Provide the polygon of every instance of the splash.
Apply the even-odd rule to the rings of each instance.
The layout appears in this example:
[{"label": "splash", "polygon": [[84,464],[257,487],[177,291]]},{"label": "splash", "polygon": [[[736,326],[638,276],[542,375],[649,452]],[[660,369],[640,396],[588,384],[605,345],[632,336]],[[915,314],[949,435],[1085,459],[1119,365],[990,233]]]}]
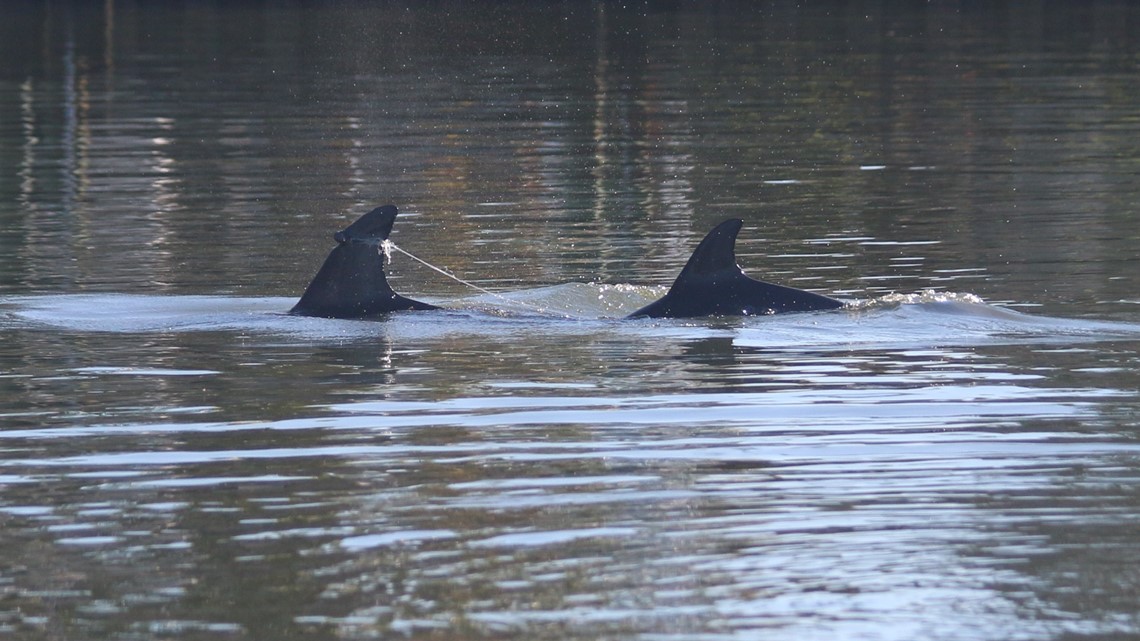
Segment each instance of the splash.
[{"label": "splash", "polygon": [[847,308],[853,310],[865,310],[893,308],[904,305],[955,304],[966,305],[987,305],[982,298],[972,293],[961,293],[931,290],[927,289],[919,292],[908,294],[893,293],[871,299],[848,302]]}]

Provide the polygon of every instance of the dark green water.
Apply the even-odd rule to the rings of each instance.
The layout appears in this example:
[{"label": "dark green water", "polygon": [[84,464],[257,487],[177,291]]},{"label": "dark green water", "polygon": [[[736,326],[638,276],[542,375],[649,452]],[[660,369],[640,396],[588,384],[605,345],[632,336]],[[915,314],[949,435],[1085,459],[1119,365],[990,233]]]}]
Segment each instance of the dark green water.
[{"label": "dark green water", "polygon": [[[1140,637],[1136,536],[1140,503],[1140,297],[1137,293],[1140,184],[1140,9],[1128,3],[745,4],[487,3],[107,3],[15,3],[0,22],[0,637],[18,639],[1059,639]],[[737,256],[748,274],[854,301],[847,311],[768,318],[625,322],[617,318],[661,294],[707,229],[729,216],[745,219]],[[401,206],[393,238],[404,249],[502,297],[479,293],[397,254],[389,270],[395,289],[450,311],[398,314],[380,323],[284,317],[333,244],[329,235],[377,204]]]}]

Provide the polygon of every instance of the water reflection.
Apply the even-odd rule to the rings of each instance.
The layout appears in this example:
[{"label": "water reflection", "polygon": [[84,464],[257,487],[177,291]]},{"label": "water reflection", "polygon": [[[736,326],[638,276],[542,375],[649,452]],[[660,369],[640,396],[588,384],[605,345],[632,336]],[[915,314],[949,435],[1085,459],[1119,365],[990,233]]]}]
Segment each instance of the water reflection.
[{"label": "water reflection", "polygon": [[[85,610],[87,629],[104,630],[120,615],[132,621],[197,621],[204,626],[232,626],[244,633],[283,628],[291,634],[334,632],[347,636],[405,629],[415,633],[470,624],[473,632],[539,635],[649,632],[682,635],[704,630],[776,629],[787,635],[901,625],[975,601],[992,603],[978,618],[956,624],[966,636],[1013,621],[1047,634],[1065,626],[1013,613],[1045,607],[1033,601],[1046,565],[1024,565],[1024,556],[1056,551],[1043,534],[1072,509],[1090,512],[1085,498],[1054,499],[1054,473],[1093,483],[1092,492],[1119,498],[1112,481],[1130,481],[1129,467],[1103,468],[1104,457],[1134,457],[1118,444],[1056,440],[1056,429],[1038,419],[1000,439],[966,431],[927,443],[900,434],[896,442],[848,438],[817,423],[798,437],[786,431],[739,432],[764,411],[733,425],[711,418],[700,430],[684,415],[663,413],[632,430],[626,414],[568,412],[549,398],[541,427],[528,417],[534,407],[507,408],[475,399],[457,399],[452,408],[469,413],[449,428],[425,429],[423,414],[408,406],[404,428],[389,404],[342,406],[368,420],[343,420],[339,436],[298,424],[289,449],[268,449],[262,425],[249,425],[239,439],[186,425],[171,433],[188,442],[166,456],[151,445],[146,456],[107,453],[64,459],[27,459],[7,470],[27,470],[65,493],[87,491],[85,503],[54,505],[22,484],[6,495],[8,515],[25,521],[74,524],[50,533],[60,543],[51,562],[80,573],[71,586],[104,581],[128,563],[150,567],[149,598],[135,599],[138,583],[109,583],[102,593],[110,608]],[[230,604],[239,591],[256,590],[255,612],[207,617],[191,603]],[[688,407],[680,398],[628,399],[631,408],[665,402]],[[906,412],[877,418],[878,427],[909,424]],[[53,594],[61,601],[87,601],[84,588]],[[874,624],[842,618],[852,608],[873,615]],[[194,559],[194,579],[178,568],[190,552]],[[912,409],[940,412],[933,396]],[[109,553],[137,536],[146,544]]]},{"label": "water reflection", "polygon": [[[407,235],[436,250],[430,258],[485,285],[506,286],[573,281],[667,280],[685,257],[691,239],[724,215],[744,213],[761,233],[771,273],[799,275],[815,266],[820,287],[855,294],[914,289],[929,274],[989,273],[965,285],[994,300],[1049,303],[1020,290],[1044,271],[1057,284],[1048,295],[1104,303],[1127,297],[1100,274],[1071,269],[1090,255],[1111,252],[1132,195],[1103,159],[1129,157],[1127,137],[1082,135],[1091,128],[1124,121],[1132,96],[1118,73],[1098,75],[1105,53],[1072,58],[1084,38],[1127,49],[1128,41],[1098,3],[1087,28],[1058,39],[1047,21],[987,13],[987,20],[963,20],[959,11],[932,8],[921,15],[827,14],[774,6],[741,15],[687,11],[632,11],[608,4],[562,9],[568,30],[525,37],[503,26],[441,48],[415,17],[348,7],[320,12],[327,33],[358,33],[369,20],[381,20],[393,56],[379,56],[341,36],[342,48],[325,50],[301,36],[313,10],[219,12],[107,4],[96,20],[54,19],[77,8],[48,9],[32,27],[60,38],[55,75],[21,77],[21,218],[40,231],[57,209],[86,229],[95,228],[91,211],[118,210],[113,237],[53,236],[86,260],[130,251],[124,239],[157,238],[158,255],[130,253],[112,270],[97,261],[68,280],[82,287],[141,287],[144,273],[158,287],[281,293],[304,278],[304,269],[282,270],[275,251],[304,256],[340,213],[392,199],[426,215]],[[883,242],[825,264],[787,258],[784,247],[836,231]],[[205,34],[176,56],[169,45],[136,34],[175,28]],[[250,45],[219,44],[229,25],[254,16],[265,20]],[[211,62],[222,54],[242,59],[241,78]],[[171,65],[206,61],[202,75],[166,73]],[[126,273],[128,264],[137,267],[133,280],[99,281],[90,272]],[[412,272],[438,293],[458,293],[456,285]],[[51,259],[33,255],[5,269],[14,273]],[[1076,168],[1062,184],[1052,178],[1051,167]],[[808,57],[796,33],[807,34],[818,55]],[[758,23],[769,37],[757,41],[743,33]],[[1081,198],[1090,192],[1112,194],[1113,204]],[[916,256],[908,242],[939,239]],[[488,20],[455,7],[454,20]],[[510,270],[489,259],[482,255],[511,256]],[[1015,49],[1001,38],[1003,28],[1016,31]],[[138,179],[137,200],[120,192]],[[337,60],[338,76],[315,64]],[[57,134],[50,111],[63,106]],[[152,166],[139,174],[138,161],[149,156]]]}]

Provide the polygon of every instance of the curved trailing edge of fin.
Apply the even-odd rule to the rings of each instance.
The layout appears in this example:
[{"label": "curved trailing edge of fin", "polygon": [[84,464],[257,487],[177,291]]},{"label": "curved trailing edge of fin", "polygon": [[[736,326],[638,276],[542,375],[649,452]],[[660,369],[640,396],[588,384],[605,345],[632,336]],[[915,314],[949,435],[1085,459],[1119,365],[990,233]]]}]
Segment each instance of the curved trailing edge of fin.
[{"label": "curved trailing edge of fin", "polygon": [[728,219],[712,229],[699,244],[665,296],[630,314],[627,318],[651,317],[656,318],[684,318],[706,316],[767,315],[779,313],[817,311],[836,309],[844,305],[841,301],[815,293],[753,279],[747,276],[736,263],[735,242],[744,222],[739,219]]}]

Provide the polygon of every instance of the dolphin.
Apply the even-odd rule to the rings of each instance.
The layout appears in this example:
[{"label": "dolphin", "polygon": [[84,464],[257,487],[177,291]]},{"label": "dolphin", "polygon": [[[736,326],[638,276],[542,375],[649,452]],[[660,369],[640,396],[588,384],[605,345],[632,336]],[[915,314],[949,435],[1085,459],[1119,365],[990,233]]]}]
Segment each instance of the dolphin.
[{"label": "dolphin", "polygon": [[744,221],[738,219],[728,219],[712,229],[700,243],[664,297],[630,314],[627,318],[685,318],[705,316],[762,315],[790,312],[804,312],[836,309],[845,305],[841,301],[825,296],[797,289],[756,280],[746,276],[736,262],[735,241]]},{"label": "dolphin", "polygon": [[433,305],[404,297],[396,293],[387,282],[384,270],[385,257],[381,252],[381,243],[389,237],[398,211],[392,204],[373,209],[345,229],[333,235],[337,244],[289,314],[344,319],[365,319],[378,317],[393,311],[440,309]]}]

